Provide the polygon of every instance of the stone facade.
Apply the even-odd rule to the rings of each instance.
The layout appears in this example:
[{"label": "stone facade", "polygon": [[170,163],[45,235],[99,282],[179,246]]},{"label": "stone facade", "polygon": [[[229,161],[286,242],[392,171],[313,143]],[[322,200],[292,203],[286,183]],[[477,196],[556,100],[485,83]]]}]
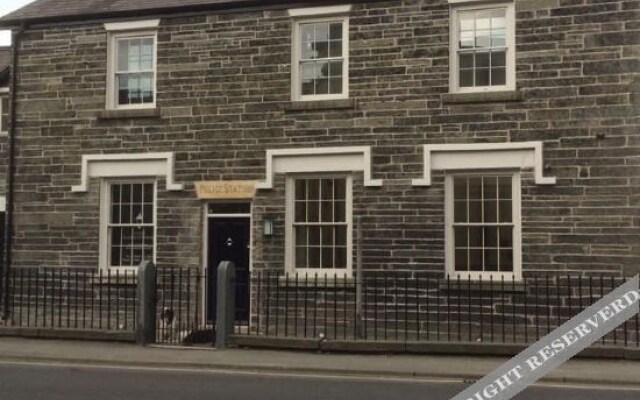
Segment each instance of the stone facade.
[{"label": "stone facade", "polygon": [[[91,178],[87,193],[72,193],[71,186],[79,184],[83,154],[173,152],[175,157],[175,181],[185,185],[184,191],[166,191],[164,177],[158,180],[157,225],[157,264],[198,268],[203,265],[203,202],[195,197],[194,181],[263,179],[265,175],[265,150],[289,148],[371,146],[373,178],[384,180],[381,187],[364,187],[361,172],[354,173],[353,216],[363,218],[363,264],[367,269],[420,270],[444,273],[444,173],[435,173],[432,187],[411,186],[423,173],[423,144],[543,141],[545,175],[558,177],[556,185],[534,185],[532,171],[524,171],[522,183],[522,263],[524,271],[554,270],[590,273],[632,274],[640,272],[640,133],[640,23],[640,1],[546,0],[516,0],[517,96],[507,99],[467,99],[449,96],[449,5],[446,0],[422,1],[395,1],[355,3],[350,14],[350,102],[316,104],[301,108],[291,104],[291,19],[285,10],[211,12],[187,16],[162,16],[158,34],[158,115],[140,117],[104,115],[107,71],[107,34],[101,21],[28,28],[20,44],[17,96],[14,265],[97,268],[99,255],[99,181]],[[284,176],[276,175],[274,190],[259,190],[253,204],[253,268],[284,268]],[[261,221],[265,213],[275,218],[274,237],[263,239]]]}]

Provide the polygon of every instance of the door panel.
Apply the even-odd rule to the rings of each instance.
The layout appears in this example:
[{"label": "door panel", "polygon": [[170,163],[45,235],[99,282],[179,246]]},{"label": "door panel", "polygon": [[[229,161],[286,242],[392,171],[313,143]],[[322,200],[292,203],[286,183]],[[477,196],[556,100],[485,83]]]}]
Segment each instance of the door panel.
[{"label": "door panel", "polygon": [[223,218],[209,217],[208,222],[208,260],[207,271],[208,275],[207,300],[207,318],[209,323],[215,323],[217,270],[221,261],[232,261],[236,267],[236,320],[247,320],[249,312],[249,285],[250,239],[250,218]]}]

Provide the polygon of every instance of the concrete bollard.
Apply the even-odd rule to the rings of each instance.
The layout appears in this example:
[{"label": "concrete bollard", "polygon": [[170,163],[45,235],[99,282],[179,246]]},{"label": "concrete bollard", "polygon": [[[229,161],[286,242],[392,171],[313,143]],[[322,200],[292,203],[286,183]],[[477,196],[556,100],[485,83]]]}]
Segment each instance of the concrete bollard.
[{"label": "concrete bollard", "polygon": [[143,346],[149,344],[155,343],[156,339],[156,304],[157,300],[156,273],[156,266],[151,262],[143,262],[140,265],[138,270],[137,293],[137,298],[136,333],[136,343]]},{"label": "concrete bollard", "polygon": [[236,280],[235,265],[229,261],[223,261],[218,265],[217,276],[217,291],[216,296],[217,300],[216,317],[216,325],[215,348],[221,350],[227,347],[228,337],[233,331],[235,320],[235,288]]}]

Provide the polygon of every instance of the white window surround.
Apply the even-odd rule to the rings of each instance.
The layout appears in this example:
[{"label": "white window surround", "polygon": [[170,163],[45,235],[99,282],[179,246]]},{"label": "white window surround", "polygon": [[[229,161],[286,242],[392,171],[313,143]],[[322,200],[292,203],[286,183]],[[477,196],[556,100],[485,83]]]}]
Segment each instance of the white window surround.
[{"label": "white window surround", "polygon": [[[316,276],[321,279],[337,277],[351,277],[352,272],[353,246],[353,212],[352,207],[353,197],[352,192],[353,184],[352,176],[347,174],[299,174],[288,176],[286,181],[285,234],[285,270],[290,273],[297,273],[299,276],[313,278]],[[321,178],[342,178],[346,179],[346,212],[347,232],[347,264],[346,268],[340,269],[307,269],[297,268],[294,264],[294,234],[293,223],[294,199],[295,191],[294,184],[296,178],[306,179]]]},{"label": "white window surround", "polygon": [[455,171],[465,170],[469,171],[480,170],[494,170],[507,169],[516,170],[533,169],[536,185],[553,185],[557,182],[555,177],[544,177],[543,143],[539,141],[533,142],[484,143],[476,144],[449,144],[423,145],[424,169],[422,178],[412,180],[413,186],[431,186],[431,173],[436,170]]},{"label": "white window surround", "polygon": [[352,7],[351,5],[338,5],[334,6],[314,7],[304,8],[289,9],[288,13],[290,17],[298,17],[321,16],[334,15],[339,14],[343,14],[347,13],[351,11]]},{"label": "white window surround", "polygon": [[153,29],[158,28],[160,23],[160,19],[152,19],[150,20],[140,20],[109,23],[104,23],[104,29],[109,32],[120,31],[126,31],[146,29]]},{"label": "white window surround", "polygon": [[183,190],[183,185],[174,182],[174,155],[170,152],[164,153],[146,153],[106,154],[82,155],[81,174],[81,184],[72,187],[72,192],[86,192],[88,187],[88,180],[91,178],[106,178],[147,177],[166,176],[166,190],[171,191],[179,191]]},{"label": "white window surround", "polygon": [[364,187],[377,187],[382,186],[382,180],[372,180],[371,165],[371,150],[369,146],[353,146],[351,147],[337,147],[290,149],[274,149],[266,151],[266,179],[256,185],[257,189],[273,189],[275,173],[318,173],[364,171]]},{"label": "white window surround", "polygon": [[99,268],[103,270],[127,272],[137,272],[138,267],[111,267],[109,262],[110,256],[109,230],[110,200],[110,196],[109,189],[111,184],[128,183],[154,183],[154,203],[153,212],[154,230],[153,241],[154,245],[153,252],[152,262],[156,264],[157,236],[157,183],[153,180],[112,179],[103,179],[100,188],[100,219],[99,242]]},{"label": "white window surround", "polygon": [[454,218],[454,191],[453,178],[458,175],[464,176],[483,175],[480,173],[454,173],[445,175],[445,257],[446,271],[448,276],[455,278],[477,280],[493,280],[493,282],[500,282],[503,278],[507,283],[513,280],[518,281],[522,280],[521,224],[521,178],[519,172],[514,172],[510,174],[512,177],[512,220],[513,225],[512,240],[513,262],[513,272],[483,272],[485,271],[460,272],[456,271],[454,263],[455,259],[454,236],[453,228]]},{"label": "white window surround", "polygon": [[[349,98],[349,18],[345,16],[326,16],[324,17],[297,19],[293,22],[292,31],[291,89],[292,93],[292,101],[315,101],[345,99]],[[300,36],[300,25],[307,23],[319,23],[321,22],[338,22],[342,23],[342,93],[326,94],[303,95],[300,77],[301,47]]]},{"label": "white window surround", "polygon": [[[108,33],[107,64],[107,72],[106,109],[110,110],[117,109],[130,109],[155,108],[157,100],[157,29],[160,20],[150,20],[148,21],[136,21],[117,23],[108,23],[104,25]],[[117,56],[116,47],[118,39],[134,39],[137,38],[153,38],[153,58],[152,62],[153,76],[152,91],[153,89],[153,102],[140,104],[119,105],[116,84]]]},{"label": "white window surround", "polygon": [[[500,0],[494,1],[470,0],[448,0],[451,6],[450,15],[450,37],[449,41],[450,67],[449,73],[450,93],[472,93],[493,92],[514,91],[516,88],[516,53],[515,30],[515,0]],[[473,87],[459,87],[458,48],[459,44],[458,31],[458,12],[463,11],[489,9],[494,8],[506,8],[506,46],[507,50],[506,59],[506,84],[504,85]]]},{"label": "white window surround", "polygon": [[6,196],[0,196],[0,212],[6,212]]}]

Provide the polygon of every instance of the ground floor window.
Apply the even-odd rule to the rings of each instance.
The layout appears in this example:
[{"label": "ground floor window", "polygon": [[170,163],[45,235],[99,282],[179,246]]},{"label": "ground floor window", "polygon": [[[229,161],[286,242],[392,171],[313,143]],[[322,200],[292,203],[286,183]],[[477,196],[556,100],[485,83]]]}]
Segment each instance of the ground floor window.
[{"label": "ground floor window", "polygon": [[304,178],[291,178],[288,182],[288,211],[289,215],[288,228],[289,233],[288,243],[290,254],[290,264],[296,272],[312,272],[338,270],[345,271],[350,270],[351,262],[350,252],[351,246],[351,177],[306,177]]},{"label": "ground floor window", "polygon": [[103,202],[102,217],[104,233],[104,248],[103,255],[105,265],[111,268],[136,267],[144,260],[153,261],[155,252],[155,240],[156,220],[155,216],[156,200],[156,190],[154,182],[105,182],[103,186]]},{"label": "ground floor window", "polygon": [[520,173],[498,174],[449,174],[446,179],[446,220],[447,264],[450,275],[478,279],[495,279],[520,277]]}]

